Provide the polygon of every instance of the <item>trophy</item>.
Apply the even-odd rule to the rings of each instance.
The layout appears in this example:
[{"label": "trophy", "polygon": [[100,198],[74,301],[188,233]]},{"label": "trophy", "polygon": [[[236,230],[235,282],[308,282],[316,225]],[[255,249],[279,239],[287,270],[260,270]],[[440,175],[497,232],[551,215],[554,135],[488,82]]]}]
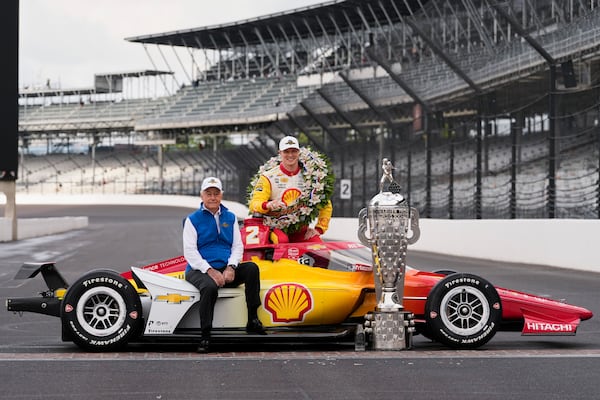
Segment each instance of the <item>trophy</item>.
[{"label": "trophy", "polygon": [[[400,193],[400,186],[393,178],[393,164],[384,157],[382,167],[383,174],[380,183],[380,192],[371,199],[367,208],[363,208],[359,213],[359,225],[358,236],[361,242],[371,248],[376,294],[378,302],[375,311],[366,315],[364,333],[372,338],[373,348],[377,350],[399,350],[410,348],[414,329],[414,316],[403,308],[404,279],[406,266],[406,256],[407,246],[417,241],[420,234],[418,224],[418,211],[410,207],[405,199]],[[409,230],[412,234],[409,238]]]}]

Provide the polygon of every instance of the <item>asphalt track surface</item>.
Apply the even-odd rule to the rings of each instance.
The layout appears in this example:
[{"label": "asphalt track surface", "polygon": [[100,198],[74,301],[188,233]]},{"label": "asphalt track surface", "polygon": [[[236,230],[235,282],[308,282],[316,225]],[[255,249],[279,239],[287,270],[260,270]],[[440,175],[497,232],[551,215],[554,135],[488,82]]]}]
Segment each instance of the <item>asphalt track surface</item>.
[{"label": "asphalt track surface", "polygon": [[[0,398],[7,399],[362,399],[599,399],[598,382],[600,367],[600,274],[529,265],[507,264],[413,253],[409,252],[409,264],[424,270],[449,269],[481,275],[496,285],[560,299],[591,309],[596,317],[582,323],[576,337],[522,337],[518,333],[500,332],[482,349],[470,351],[450,350],[419,336],[415,337],[413,349],[399,352],[355,352],[352,345],[338,343],[320,344],[310,343],[217,345],[210,354],[196,354],[193,346],[182,344],[161,345],[155,344],[134,345],[119,353],[87,353],[60,339],[60,324],[57,318],[34,314],[19,315],[0,310]],[[89,228],[62,234],[10,243],[0,243],[0,300],[4,309],[5,298],[34,295],[45,288],[40,278],[16,282],[13,277],[23,261],[55,261],[64,277],[71,282],[90,269],[107,267],[120,271],[181,255],[181,220],[192,210],[172,207],[106,206],[19,206],[18,217],[89,216]]]}]

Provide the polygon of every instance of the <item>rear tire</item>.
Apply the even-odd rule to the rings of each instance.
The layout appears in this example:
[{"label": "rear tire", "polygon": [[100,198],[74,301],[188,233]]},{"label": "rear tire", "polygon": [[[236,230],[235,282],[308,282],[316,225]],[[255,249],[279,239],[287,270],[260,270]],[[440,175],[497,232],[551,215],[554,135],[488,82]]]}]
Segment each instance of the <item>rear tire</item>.
[{"label": "rear tire", "polygon": [[112,351],[120,348],[139,335],[143,326],[141,301],[134,287],[125,279],[115,272],[110,270],[96,270],[85,275],[75,282],[68,290],[62,303],[61,314],[63,337],[67,337],[80,347],[89,351]]},{"label": "rear tire", "polygon": [[472,274],[462,273],[456,273],[448,276],[436,284],[429,294],[425,307],[426,332],[431,338],[452,348],[469,349],[480,347],[489,341],[495,334],[499,326],[502,314],[500,297],[493,285],[484,279]]}]

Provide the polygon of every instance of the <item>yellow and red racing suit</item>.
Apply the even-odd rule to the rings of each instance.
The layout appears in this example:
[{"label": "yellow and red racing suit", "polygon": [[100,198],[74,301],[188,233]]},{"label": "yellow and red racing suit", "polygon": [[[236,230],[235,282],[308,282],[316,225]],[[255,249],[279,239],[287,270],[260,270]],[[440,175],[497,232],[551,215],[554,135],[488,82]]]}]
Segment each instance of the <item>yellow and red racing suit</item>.
[{"label": "yellow and red racing suit", "polygon": [[[249,206],[250,212],[264,214],[276,217],[277,215],[288,214],[295,211],[295,206],[305,187],[306,183],[301,172],[300,168],[293,172],[288,171],[281,165],[280,165],[265,172],[259,179],[253,190]],[[330,200],[320,211],[314,228],[322,234],[328,229],[332,213],[332,205]],[[266,206],[270,200],[281,200],[286,204],[286,208],[281,211],[269,211]],[[306,230],[306,226],[302,230]]]}]

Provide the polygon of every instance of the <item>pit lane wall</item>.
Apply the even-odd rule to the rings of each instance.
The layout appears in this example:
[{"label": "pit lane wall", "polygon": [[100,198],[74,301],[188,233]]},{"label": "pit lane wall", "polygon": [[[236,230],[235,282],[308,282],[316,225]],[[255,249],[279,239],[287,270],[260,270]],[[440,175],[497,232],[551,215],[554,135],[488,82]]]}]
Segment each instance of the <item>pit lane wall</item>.
[{"label": "pit lane wall", "polygon": [[[421,236],[417,243],[409,247],[409,251],[419,251],[516,263],[542,265],[587,271],[600,272],[600,258],[598,254],[600,233],[600,220],[540,219],[496,220],[454,220],[420,219]],[[18,216],[18,205],[24,204],[71,205],[92,205],[96,204],[109,205],[130,204],[156,206],[171,206],[195,209],[199,204],[199,198],[192,196],[118,195],[33,195],[17,194],[16,199]],[[88,225],[87,217],[60,217],[62,218],[18,219],[18,238],[22,239],[84,228]],[[333,218],[329,229],[323,237],[327,240],[340,240],[357,241],[358,218]],[[11,221],[0,217],[0,242],[11,240]],[[223,201],[240,219],[248,215],[246,206],[238,203]],[[6,198],[0,197],[0,204],[4,204]]]}]

